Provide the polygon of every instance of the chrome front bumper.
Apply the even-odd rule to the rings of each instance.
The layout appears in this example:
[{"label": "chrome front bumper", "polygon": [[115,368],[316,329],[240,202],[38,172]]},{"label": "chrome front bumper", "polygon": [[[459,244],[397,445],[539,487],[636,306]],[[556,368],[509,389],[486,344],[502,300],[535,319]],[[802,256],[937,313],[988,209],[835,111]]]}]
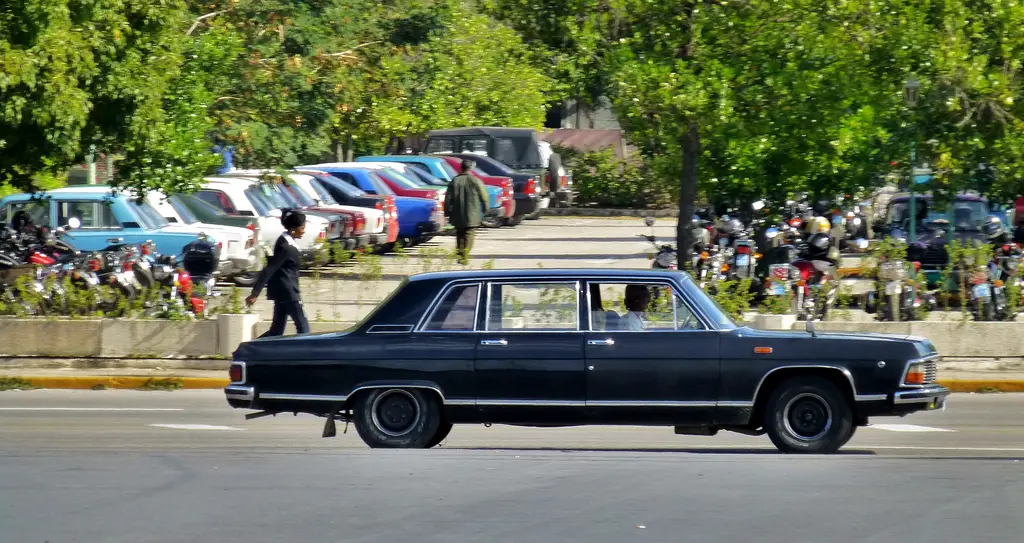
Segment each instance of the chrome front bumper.
[{"label": "chrome front bumper", "polygon": [[909,390],[902,390],[894,393],[893,405],[919,404],[926,404],[925,410],[940,409],[944,407],[948,396],[950,392],[948,388],[938,385],[929,385],[921,388]]}]

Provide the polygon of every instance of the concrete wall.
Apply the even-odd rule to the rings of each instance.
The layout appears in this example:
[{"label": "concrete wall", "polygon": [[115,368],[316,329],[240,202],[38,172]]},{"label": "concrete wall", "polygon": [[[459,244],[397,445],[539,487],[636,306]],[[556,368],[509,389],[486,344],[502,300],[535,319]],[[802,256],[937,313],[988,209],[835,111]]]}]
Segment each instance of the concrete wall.
[{"label": "concrete wall", "polygon": [[[229,357],[239,343],[257,336],[269,328],[270,323],[251,315],[223,315],[214,320],[186,321],[107,319],[103,320],[33,319],[0,318],[0,357],[99,358],[192,358],[216,356]],[[931,340],[946,363],[981,364],[991,370],[1024,370],[1024,324],[997,322],[918,322],[902,323],[837,321],[816,323],[816,330],[899,334],[925,337]],[[803,329],[806,324],[778,316],[761,316],[755,319],[754,327],[768,329]],[[343,331],[352,325],[346,322],[310,322],[312,333]],[[285,334],[294,334],[293,324],[289,322]]]}]

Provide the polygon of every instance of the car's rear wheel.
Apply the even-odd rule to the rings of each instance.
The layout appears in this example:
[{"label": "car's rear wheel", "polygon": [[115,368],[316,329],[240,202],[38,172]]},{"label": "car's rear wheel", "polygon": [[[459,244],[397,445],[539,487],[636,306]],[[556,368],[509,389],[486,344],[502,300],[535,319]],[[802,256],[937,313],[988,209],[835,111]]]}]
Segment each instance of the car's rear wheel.
[{"label": "car's rear wheel", "polygon": [[359,397],[354,408],[354,422],[358,433],[363,441],[372,448],[425,448],[436,435],[442,421],[440,405],[434,394],[419,389],[395,388],[373,389]]},{"label": "car's rear wheel", "polygon": [[440,424],[437,431],[430,441],[427,443],[426,448],[431,448],[437,446],[446,439],[453,427],[452,423],[445,421]]},{"label": "car's rear wheel", "polygon": [[781,383],[772,393],[768,400],[764,415],[764,427],[774,445],[782,452],[793,453],[827,454],[836,452],[851,438],[854,431],[854,418],[850,403],[840,389],[830,381],[821,377],[796,377]]}]

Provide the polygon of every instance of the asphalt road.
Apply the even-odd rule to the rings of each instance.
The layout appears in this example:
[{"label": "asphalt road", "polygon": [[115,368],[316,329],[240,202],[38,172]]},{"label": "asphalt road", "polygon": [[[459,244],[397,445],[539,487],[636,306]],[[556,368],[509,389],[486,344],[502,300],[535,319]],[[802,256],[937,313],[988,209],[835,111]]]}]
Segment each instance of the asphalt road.
[{"label": "asphalt road", "polygon": [[764,542],[1020,541],[1024,523],[1024,395],[953,395],[947,411],[872,421],[877,425],[861,429],[841,455],[807,457],[776,454],[767,439],[730,435],[707,438],[674,436],[670,429],[633,427],[552,429],[457,427],[441,448],[424,451],[368,450],[353,432],[321,440],[319,419],[289,416],[245,421],[242,412],[227,408],[217,391],[146,392],[45,390],[0,393],[0,541],[13,543],[214,541],[219,542],[405,542],[639,541]]}]

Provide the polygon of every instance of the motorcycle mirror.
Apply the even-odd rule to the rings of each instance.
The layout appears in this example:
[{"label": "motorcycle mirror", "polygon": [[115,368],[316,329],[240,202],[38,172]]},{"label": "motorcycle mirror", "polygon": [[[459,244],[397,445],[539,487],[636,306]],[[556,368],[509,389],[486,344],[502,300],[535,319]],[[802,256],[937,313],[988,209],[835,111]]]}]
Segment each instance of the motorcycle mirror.
[{"label": "motorcycle mirror", "polygon": [[644,219],[646,226],[650,227],[654,226],[655,222],[655,221],[654,217],[649,216]]},{"label": "motorcycle mirror", "polygon": [[78,229],[81,225],[81,221],[76,217],[71,217],[68,221],[67,226],[66,224],[66,229]]},{"label": "motorcycle mirror", "polygon": [[753,203],[751,207],[754,211],[758,211],[762,210],[765,206],[765,202],[762,200],[758,200]]}]

